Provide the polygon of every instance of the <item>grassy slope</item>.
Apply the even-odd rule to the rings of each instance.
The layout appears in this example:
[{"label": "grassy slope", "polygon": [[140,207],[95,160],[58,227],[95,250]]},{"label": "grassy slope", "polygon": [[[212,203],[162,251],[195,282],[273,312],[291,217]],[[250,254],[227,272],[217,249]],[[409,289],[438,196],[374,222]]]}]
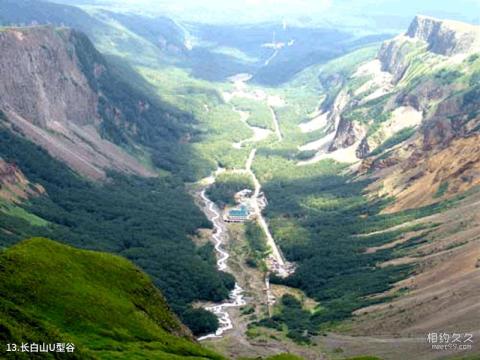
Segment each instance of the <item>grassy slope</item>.
[{"label": "grassy slope", "polygon": [[2,346],[8,342],[20,343],[24,341],[71,342],[78,347],[77,358],[132,359],[178,359],[191,358],[220,359],[221,357],[192,342],[189,334],[170,310],[165,300],[147,276],[125,259],[109,254],[75,249],[46,239],[36,238],[22,242],[0,253],[0,321]]}]

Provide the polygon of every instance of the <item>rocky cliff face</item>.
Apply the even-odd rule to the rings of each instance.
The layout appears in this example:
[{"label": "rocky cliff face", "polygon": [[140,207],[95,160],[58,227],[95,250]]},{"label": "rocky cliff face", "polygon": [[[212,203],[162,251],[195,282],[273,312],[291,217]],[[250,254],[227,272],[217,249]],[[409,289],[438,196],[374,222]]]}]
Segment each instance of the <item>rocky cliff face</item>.
[{"label": "rocky cliff face", "polygon": [[[420,129],[423,140],[422,151],[448,145],[450,141],[456,137],[470,134],[477,124],[474,120],[477,113],[476,91],[468,89],[475,86],[478,77],[470,79],[470,83],[458,81],[464,73],[473,76],[476,58],[475,52],[480,51],[480,27],[457,22],[417,16],[412,22],[407,32],[383,43],[378,52],[376,59],[357,68],[359,76],[346,79],[338,96],[331,104],[342,103],[341,107],[329,106],[329,120],[335,115],[335,121],[330,121],[331,129],[335,134],[328,147],[330,152],[355,146],[356,157],[363,159],[388,139],[403,131],[402,135],[396,140],[391,139],[391,145],[396,141],[405,140],[409,129]],[[351,83],[361,81],[362,76],[370,80],[352,89]],[[456,69],[463,61],[464,67]]]},{"label": "rocky cliff face", "polygon": [[334,151],[339,149],[348,147],[353,145],[365,136],[366,132],[366,127],[359,123],[350,121],[344,118],[341,118],[338,124],[336,135],[329,148],[329,151]]},{"label": "rocky cliff face", "polygon": [[428,44],[428,50],[441,55],[450,56],[458,54],[469,53],[480,50],[480,27],[464,23],[447,20],[441,20],[424,16],[416,16],[410,26],[406,34],[408,37],[421,40]]},{"label": "rocky cliff face", "polygon": [[404,35],[400,35],[393,39],[384,43],[379,50],[378,57],[382,65],[382,70],[390,72],[393,76],[393,83],[400,81],[408,68],[411,60],[408,56],[416,47],[426,45],[426,50],[435,54],[446,56],[464,55],[476,52],[480,50],[480,27],[464,23],[446,20],[441,20],[429,17],[421,16],[416,16],[410,25],[408,30]]},{"label": "rocky cliff face", "polygon": [[409,39],[404,36],[399,36],[394,39],[383,43],[379,51],[377,56],[381,63],[381,70],[393,74],[392,83],[396,84],[401,80],[409,65],[407,58],[407,54],[411,51],[412,43]]},{"label": "rocky cliff face", "polygon": [[55,30],[40,27],[33,30],[26,30],[12,29],[0,32],[0,50],[2,57],[0,64],[0,107],[16,112],[20,116],[27,119],[36,125],[46,128],[53,127],[57,124],[67,121],[79,125],[93,124],[99,121],[97,113],[97,95],[90,89],[86,77],[79,69],[74,49],[67,43],[71,33],[67,30]]},{"label": "rocky cliff face", "polygon": [[[105,69],[101,63],[91,69],[86,69],[78,57],[87,55],[78,53],[78,44],[82,44],[85,40],[80,34],[68,29],[55,29],[51,27],[31,27],[27,28],[8,28],[0,32],[0,109],[6,115],[3,120],[15,125],[15,129],[31,140],[48,150],[52,155],[64,161],[79,173],[95,179],[105,178],[105,169],[109,169],[146,176],[153,175],[132,157],[128,155],[119,147],[101,136],[101,131],[104,119],[99,115],[99,91],[93,85],[92,79],[99,76]],[[106,111],[114,112],[114,107],[105,105]]]}]

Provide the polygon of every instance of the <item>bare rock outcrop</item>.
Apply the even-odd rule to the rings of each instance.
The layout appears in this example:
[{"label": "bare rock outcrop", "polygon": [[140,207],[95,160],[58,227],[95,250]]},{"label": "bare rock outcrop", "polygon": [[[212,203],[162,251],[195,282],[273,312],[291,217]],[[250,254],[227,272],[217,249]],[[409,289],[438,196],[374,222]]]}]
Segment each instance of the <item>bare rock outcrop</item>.
[{"label": "bare rock outcrop", "polygon": [[67,46],[65,40],[70,34],[68,30],[60,30],[56,31],[47,27],[40,27],[32,29],[11,29],[0,32],[0,51],[1,55],[0,68],[0,106],[8,109],[42,127],[46,127],[56,122],[68,121],[80,125],[91,124],[98,120],[97,111],[97,96],[89,87],[86,77],[79,69],[73,49]]},{"label": "bare rock outcrop", "polygon": [[377,56],[382,65],[382,70],[391,73],[393,76],[392,82],[396,83],[402,79],[410,64],[408,55],[416,45],[417,42],[425,43],[427,47],[427,51],[444,56],[451,56],[471,53],[480,51],[480,26],[471,25],[465,23],[448,20],[442,20],[424,16],[416,16],[410,25],[406,33],[398,36],[391,40],[384,42],[379,51]]},{"label": "bare rock outcrop", "polygon": [[[14,125],[14,129],[45,149],[53,156],[69,165],[73,169],[81,174],[94,179],[103,179],[108,169],[145,176],[154,176],[154,173],[146,168],[117,145],[102,136],[102,124],[104,120],[99,113],[99,90],[95,88],[93,79],[101,75],[104,70],[101,63],[91,69],[85,69],[79,56],[87,56],[87,51],[79,55],[78,46],[93,47],[86,37],[70,29],[45,26],[36,26],[24,28],[6,28],[0,32],[0,110],[4,113],[3,120]],[[104,113],[111,111],[112,106],[103,104]]]},{"label": "bare rock outcrop", "polygon": [[394,84],[401,80],[407,69],[408,69],[409,63],[406,56],[411,50],[412,42],[406,37],[401,35],[389,41],[384,42],[380,48],[377,56],[381,63],[381,70],[389,73],[393,75],[392,82]]},{"label": "bare rock outcrop", "polygon": [[0,199],[10,202],[18,202],[37,195],[44,193],[44,189],[41,185],[29,183],[29,181],[18,167],[13,163],[9,163],[0,158]]},{"label": "bare rock outcrop", "polygon": [[366,127],[360,123],[348,120],[342,117],[339,122],[335,137],[330,146],[328,151],[334,151],[340,149],[349,147],[353,145],[365,136],[366,132]]},{"label": "bare rock outcrop", "polygon": [[435,18],[424,16],[416,16],[412,22],[406,34],[407,36],[424,41],[428,44],[428,50],[435,53],[447,56],[473,52],[480,50],[480,27],[456,21],[435,19]]}]

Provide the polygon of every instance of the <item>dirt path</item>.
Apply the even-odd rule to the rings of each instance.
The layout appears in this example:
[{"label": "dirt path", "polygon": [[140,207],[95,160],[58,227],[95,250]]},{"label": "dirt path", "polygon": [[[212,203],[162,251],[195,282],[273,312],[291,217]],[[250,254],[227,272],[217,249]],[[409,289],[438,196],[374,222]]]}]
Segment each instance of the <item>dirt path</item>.
[{"label": "dirt path", "polygon": [[271,113],[274,126],[276,135],[279,142],[280,142],[284,139],[283,138],[279,124],[278,119],[272,105],[269,104],[269,108]]},{"label": "dirt path", "polygon": [[232,147],[236,149],[241,149],[245,144],[249,143],[253,143],[262,141],[268,138],[272,132],[271,130],[253,126],[247,123],[247,119],[251,116],[248,112],[239,110],[234,107],[232,109],[240,115],[240,120],[246,125],[253,131],[253,136],[251,137],[232,144]]}]

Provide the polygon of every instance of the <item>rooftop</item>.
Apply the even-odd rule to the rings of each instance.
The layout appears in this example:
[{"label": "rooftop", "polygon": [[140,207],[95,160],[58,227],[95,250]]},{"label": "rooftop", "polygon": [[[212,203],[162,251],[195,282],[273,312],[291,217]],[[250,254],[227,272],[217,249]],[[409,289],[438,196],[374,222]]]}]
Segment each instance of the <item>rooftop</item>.
[{"label": "rooftop", "polygon": [[230,215],[228,216],[241,217],[245,217],[249,215],[249,212],[246,206],[240,206],[239,208],[231,209],[228,214]]}]

